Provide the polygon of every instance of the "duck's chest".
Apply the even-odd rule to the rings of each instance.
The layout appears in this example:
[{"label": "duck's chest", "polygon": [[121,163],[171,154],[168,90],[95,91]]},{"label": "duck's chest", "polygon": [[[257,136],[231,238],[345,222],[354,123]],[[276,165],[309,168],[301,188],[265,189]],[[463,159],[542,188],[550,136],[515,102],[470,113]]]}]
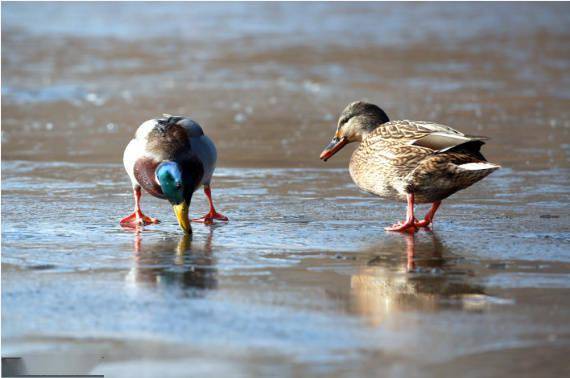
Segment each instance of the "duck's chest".
[{"label": "duck's chest", "polygon": [[150,158],[145,157],[137,160],[134,165],[133,170],[134,176],[141,187],[147,192],[155,197],[159,198],[164,199],[165,197],[160,186],[156,181],[155,177],[155,173],[156,169],[160,162]]},{"label": "duck's chest", "polygon": [[405,198],[405,195],[399,187],[398,180],[394,180],[388,169],[388,165],[381,158],[376,158],[365,149],[359,146],[354,152],[351,158],[349,166],[349,172],[355,184],[362,190],[383,198],[394,199],[400,199]]}]

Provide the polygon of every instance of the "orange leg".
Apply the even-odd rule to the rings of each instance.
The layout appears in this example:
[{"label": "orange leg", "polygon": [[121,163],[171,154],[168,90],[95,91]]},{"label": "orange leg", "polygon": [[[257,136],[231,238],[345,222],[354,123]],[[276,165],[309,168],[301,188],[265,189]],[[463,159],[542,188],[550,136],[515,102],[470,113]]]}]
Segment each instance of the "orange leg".
[{"label": "orange leg", "polygon": [[204,192],[206,195],[209,203],[210,209],[209,213],[200,218],[193,219],[194,222],[199,222],[207,224],[212,224],[214,220],[228,221],[229,219],[225,216],[217,212],[214,207],[211,195],[211,189],[209,185],[204,185]]},{"label": "orange leg", "polygon": [[437,201],[432,204],[432,206],[426,215],[423,221],[416,221],[415,224],[416,227],[427,227],[432,223],[433,223],[434,216],[439,207],[441,203],[441,201]]},{"label": "orange leg", "polygon": [[145,225],[159,223],[159,219],[149,217],[143,214],[140,207],[141,189],[140,187],[135,187],[133,191],[135,203],[135,207],[134,212],[125,218],[121,219],[120,224],[126,227],[135,227],[141,225]]},{"label": "orange leg", "polygon": [[386,227],[385,230],[390,231],[408,232],[415,233],[417,229],[415,224],[416,220],[414,216],[414,195],[414,193],[407,194],[407,213],[405,222],[400,222],[395,224],[390,227]]}]

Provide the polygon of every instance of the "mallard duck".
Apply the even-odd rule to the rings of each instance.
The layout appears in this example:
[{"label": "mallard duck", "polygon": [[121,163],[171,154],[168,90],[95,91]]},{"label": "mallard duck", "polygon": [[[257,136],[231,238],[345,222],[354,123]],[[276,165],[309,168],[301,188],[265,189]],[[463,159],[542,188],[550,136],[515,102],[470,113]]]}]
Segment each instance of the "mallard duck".
[{"label": "mallard duck", "polygon": [[180,226],[186,233],[191,233],[191,229],[188,211],[193,194],[202,185],[210,206],[210,212],[204,216],[193,221],[211,223],[215,220],[228,221],[227,217],[217,212],[214,207],[211,195],[211,179],[216,166],[217,154],[216,148],[212,140],[205,135],[201,126],[190,118],[185,117],[164,115],[164,118],[148,120],[137,129],[135,136],[129,143],[125,149],[123,157],[124,166],[131,180],[134,194],[135,208],[133,213],[120,221],[120,225],[127,226],[147,225],[160,222],[157,219],[144,215],[140,207],[141,189],[158,198],[166,199],[171,203]]},{"label": "mallard duck", "polygon": [[[360,143],[350,159],[349,171],[353,180],[360,189],[380,197],[407,202],[407,213],[405,221],[397,223],[385,229],[391,231],[416,231],[418,227],[427,227],[433,222],[435,213],[443,200],[458,191],[466,188],[481,180],[501,166],[488,162],[479,150],[488,138],[477,136],[468,136],[448,126],[422,121],[390,121],[385,112],[376,105],[360,101],[349,104],[343,111],[338,121],[335,136],[320,155],[321,160],[326,161],[347,144],[353,142]],[[419,221],[414,217],[414,203],[432,203],[431,208],[423,220]]]}]

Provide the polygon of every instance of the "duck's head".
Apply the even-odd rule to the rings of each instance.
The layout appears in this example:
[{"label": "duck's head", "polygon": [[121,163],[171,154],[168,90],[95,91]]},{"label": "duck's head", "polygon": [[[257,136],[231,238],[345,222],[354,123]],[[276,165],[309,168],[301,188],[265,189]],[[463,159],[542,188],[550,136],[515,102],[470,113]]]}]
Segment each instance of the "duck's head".
[{"label": "duck's head", "polygon": [[179,224],[182,229],[188,234],[192,233],[188,212],[195,186],[194,180],[192,176],[183,170],[179,164],[173,161],[165,161],[156,168],[156,178],[160,185],[163,193],[166,198],[171,203]]},{"label": "duck's head", "polygon": [[382,109],[376,105],[360,101],[357,101],[350,104],[344,109],[339,118],[335,134],[330,143],[325,148],[319,158],[326,161],[341,149],[347,144],[353,142],[360,142],[369,133],[375,129],[380,125],[389,121],[388,117]]}]

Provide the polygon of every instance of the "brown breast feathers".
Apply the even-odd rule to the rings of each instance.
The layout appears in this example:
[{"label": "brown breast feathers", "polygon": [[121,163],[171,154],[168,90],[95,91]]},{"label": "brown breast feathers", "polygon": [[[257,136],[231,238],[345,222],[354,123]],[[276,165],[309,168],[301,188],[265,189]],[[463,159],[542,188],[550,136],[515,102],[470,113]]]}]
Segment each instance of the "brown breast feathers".
[{"label": "brown breast feathers", "polygon": [[158,198],[164,199],[165,197],[161,189],[160,185],[156,182],[155,177],[155,171],[159,163],[151,158],[143,158],[136,161],[134,167],[134,175],[137,181],[142,188],[150,194]]}]

